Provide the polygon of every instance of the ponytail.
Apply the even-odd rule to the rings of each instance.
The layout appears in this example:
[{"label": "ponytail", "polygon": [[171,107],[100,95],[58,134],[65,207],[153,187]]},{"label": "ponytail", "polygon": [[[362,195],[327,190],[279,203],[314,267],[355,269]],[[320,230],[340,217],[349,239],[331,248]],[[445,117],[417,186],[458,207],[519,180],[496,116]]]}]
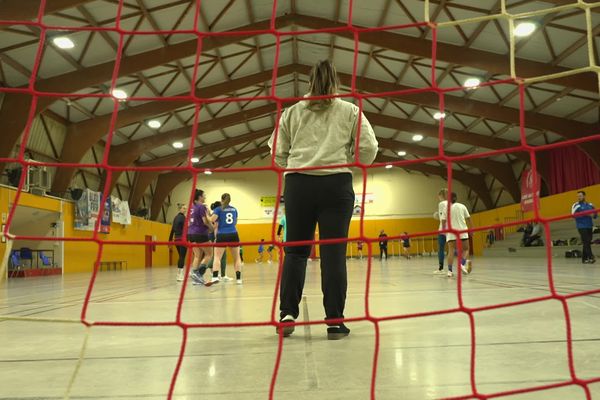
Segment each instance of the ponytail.
[{"label": "ponytail", "polygon": [[229,193],[224,193],[221,197],[222,204],[222,208],[228,207],[231,201],[231,197]]}]

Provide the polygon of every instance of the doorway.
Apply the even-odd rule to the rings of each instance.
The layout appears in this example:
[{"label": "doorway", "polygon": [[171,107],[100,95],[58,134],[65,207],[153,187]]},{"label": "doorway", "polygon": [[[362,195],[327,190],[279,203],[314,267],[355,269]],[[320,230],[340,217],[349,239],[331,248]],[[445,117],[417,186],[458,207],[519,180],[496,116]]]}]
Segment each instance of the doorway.
[{"label": "doorway", "polygon": [[[154,244],[150,243],[145,244],[145,267],[147,268],[151,268],[152,266],[152,254],[154,250]],[[145,235],[145,240],[146,242],[151,242],[154,238],[150,235]]]},{"label": "doorway", "polygon": [[[9,257],[8,277],[13,278],[46,275],[62,274],[64,252],[64,242],[60,240],[33,240],[19,239],[13,241],[13,248]],[[10,233],[19,236],[58,238],[63,237],[63,225],[60,212],[51,211],[39,208],[18,205],[10,225]]]}]

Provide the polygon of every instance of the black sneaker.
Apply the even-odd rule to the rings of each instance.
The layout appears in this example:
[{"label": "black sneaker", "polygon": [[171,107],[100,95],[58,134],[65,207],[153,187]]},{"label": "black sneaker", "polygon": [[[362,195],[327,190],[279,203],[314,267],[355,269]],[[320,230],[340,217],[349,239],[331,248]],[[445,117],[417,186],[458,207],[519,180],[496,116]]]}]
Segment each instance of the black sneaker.
[{"label": "black sneaker", "polygon": [[339,324],[341,325],[329,326],[327,329],[327,336],[328,340],[338,340],[343,338],[349,335],[350,331],[351,330],[344,325],[345,324]]},{"label": "black sneaker", "polygon": [[[283,337],[287,337],[291,335],[294,331],[296,326],[292,325],[286,325],[288,326],[277,327],[276,329],[276,333],[279,334],[279,329],[281,328],[283,332]],[[280,318],[280,322],[291,322],[291,323],[295,322],[294,318],[290,315],[287,315],[281,319]]]}]

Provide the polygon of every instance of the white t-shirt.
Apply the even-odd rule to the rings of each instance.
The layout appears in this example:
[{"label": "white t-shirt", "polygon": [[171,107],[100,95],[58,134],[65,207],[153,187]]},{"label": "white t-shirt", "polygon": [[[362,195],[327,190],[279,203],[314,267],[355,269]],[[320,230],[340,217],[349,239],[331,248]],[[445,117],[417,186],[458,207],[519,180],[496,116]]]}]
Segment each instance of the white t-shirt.
[{"label": "white t-shirt", "polygon": [[446,228],[445,227],[442,221],[446,220],[447,208],[447,200],[444,200],[439,202],[438,207],[437,217],[440,221],[438,230],[441,231]]},{"label": "white t-shirt", "polygon": [[[450,214],[450,220],[451,224],[448,224],[448,228],[460,231],[469,229],[466,220],[470,218],[470,214],[466,206],[460,203],[455,203],[451,205]],[[447,240],[449,241],[456,240],[456,235],[450,232],[447,235]],[[460,239],[468,239],[469,237],[468,232],[464,232],[460,234]]]}]

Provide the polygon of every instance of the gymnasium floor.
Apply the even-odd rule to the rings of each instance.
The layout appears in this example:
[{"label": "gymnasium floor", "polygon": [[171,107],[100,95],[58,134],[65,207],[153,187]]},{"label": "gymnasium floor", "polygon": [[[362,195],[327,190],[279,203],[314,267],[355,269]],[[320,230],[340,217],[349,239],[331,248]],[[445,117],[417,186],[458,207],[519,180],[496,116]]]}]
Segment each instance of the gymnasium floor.
[{"label": "gymnasium floor", "polygon": [[[477,355],[476,381],[479,392],[486,393],[552,383],[569,379],[565,340],[565,325],[561,303],[554,300],[476,313]],[[382,323],[377,399],[430,399],[469,394],[469,319],[463,314],[444,315]],[[181,329],[172,327],[92,327],[84,360],[74,384],[71,399],[165,399],[180,345]],[[272,327],[190,330],[188,347],[175,392],[177,399],[266,399],[277,348],[277,338]],[[368,399],[375,331],[371,322],[351,323],[351,337],[340,341],[327,341],[324,326],[300,327],[285,343],[275,399]],[[0,349],[0,399],[47,399],[62,398],[76,364],[85,333],[82,324],[14,321],[1,321],[0,330],[3,345]],[[89,320],[136,321],[173,320],[180,284],[175,282],[176,268],[101,272],[89,308]],[[433,256],[408,261],[395,259],[373,262],[371,310],[376,317],[456,307],[456,279],[431,275],[436,263]],[[246,265],[243,287],[225,283],[210,288],[189,286],[181,318],[188,322],[223,322],[264,320],[269,318],[276,265]],[[476,260],[474,273],[464,280],[464,299],[467,306],[482,306],[548,294],[545,260],[491,258]],[[14,279],[1,288],[0,315],[46,318],[78,318],[89,275],[80,274],[61,277]],[[576,373],[582,378],[600,376],[600,295],[570,299]],[[556,261],[554,276],[557,289],[561,294],[592,289],[600,286],[600,266],[587,266],[561,259]],[[350,286],[346,317],[363,316],[366,262],[349,262]],[[301,319],[322,319],[318,262],[309,266]],[[565,388],[510,397],[514,399],[585,399],[584,391],[578,387]],[[591,386],[592,398],[600,398],[600,383]]]}]

